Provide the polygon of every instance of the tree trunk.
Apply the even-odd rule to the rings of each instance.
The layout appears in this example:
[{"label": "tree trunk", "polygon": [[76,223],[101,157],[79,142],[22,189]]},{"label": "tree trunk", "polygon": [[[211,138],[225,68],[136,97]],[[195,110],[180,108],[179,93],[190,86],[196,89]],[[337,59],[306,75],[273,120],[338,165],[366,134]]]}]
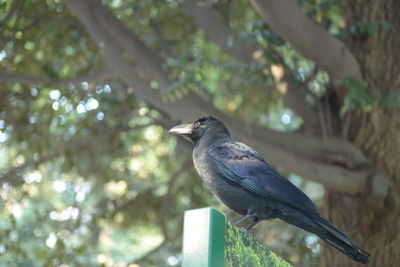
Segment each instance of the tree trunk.
[{"label": "tree trunk", "polygon": [[[343,1],[343,8],[346,20],[347,26],[367,23],[377,30],[371,34],[353,34],[347,38],[347,45],[354,54],[360,65],[364,81],[368,83],[369,94],[377,101],[373,105],[372,111],[361,114],[356,112],[348,115],[347,125],[343,125],[342,129],[349,128],[345,136],[352,142],[360,146],[365,153],[374,161],[374,167],[383,172],[390,178],[392,183],[389,193],[385,198],[379,199],[368,192],[352,196],[329,191],[327,197],[327,205],[328,215],[334,224],[355,240],[364,248],[371,253],[370,266],[400,266],[400,193],[400,159],[399,155],[400,147],[400,109],[398,105],[380,109],[378,102],[379,98],[386,95],[400,92],[400,41],[399,37],[400,21],[399,13],[400,7],[400,0],[379,1],[370,0],[366,1],[358,0],[355,1]],[[326,247],[323,260],[325,266],[358,266],[358,264],[346,257],[340,255],[331,248]]]}]

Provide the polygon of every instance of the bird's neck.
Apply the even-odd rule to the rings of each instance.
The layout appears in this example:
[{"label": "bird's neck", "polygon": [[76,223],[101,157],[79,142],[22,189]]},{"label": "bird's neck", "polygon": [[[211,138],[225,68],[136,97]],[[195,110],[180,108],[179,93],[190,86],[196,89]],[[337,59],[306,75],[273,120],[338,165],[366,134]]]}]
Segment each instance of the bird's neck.
[{"label": "bird's neck", "polygon": [[226,129],[211,129],[207,130],[201,138],[195,142],[194,143],[195,148],[200,147],[206,148],[220,140],[226,139],[231,137],[229,133]]}]

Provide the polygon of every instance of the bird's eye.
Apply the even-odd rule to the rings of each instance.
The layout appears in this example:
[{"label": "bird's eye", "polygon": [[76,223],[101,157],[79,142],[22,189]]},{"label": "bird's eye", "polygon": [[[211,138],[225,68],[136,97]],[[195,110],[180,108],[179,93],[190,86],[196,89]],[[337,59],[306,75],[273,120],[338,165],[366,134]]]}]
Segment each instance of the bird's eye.
[{"label": "bird's eye", "polygon": [[200,122],[196,122],[194,125],[194,128],[198,128],[202,125],[201,124]]}]

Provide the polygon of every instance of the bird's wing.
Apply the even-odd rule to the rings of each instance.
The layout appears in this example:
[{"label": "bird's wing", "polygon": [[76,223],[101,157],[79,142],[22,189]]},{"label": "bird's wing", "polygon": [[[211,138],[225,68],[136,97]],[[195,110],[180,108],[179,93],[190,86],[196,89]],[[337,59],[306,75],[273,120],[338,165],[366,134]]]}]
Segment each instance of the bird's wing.
[{"label": "bird's wing", "polygon": [[284,178],[267,163],[260,154],[248,146],[240,142],[232,140],[228,140],[215,144],[209,148],[208,152],[214,164],[224,178],[228,179],[238,184],[247,190],[256,194],[262,197],[271,197],[276,200],[298,210],[304,211],[308,213],[313,213],[317,210],[311,200],[299,189],[288,180]]}]

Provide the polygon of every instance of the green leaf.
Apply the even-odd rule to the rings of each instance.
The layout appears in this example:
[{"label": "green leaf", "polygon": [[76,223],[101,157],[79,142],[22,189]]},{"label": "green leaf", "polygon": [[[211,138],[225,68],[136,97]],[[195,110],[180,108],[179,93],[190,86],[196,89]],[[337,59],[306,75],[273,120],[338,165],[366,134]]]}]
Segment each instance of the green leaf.
[{"label": "green leaf", "polygon": [[400,103],[400,93],[393,93],[381,97],[379,103],[380,108],[384,108],[392,106],[399,105]]},{"label": "green leaf", "polygon": [[344,84],[345,86],[348,90],[347,94],[344,100],[344,111],[351,110],[362,110],[366,111],[371,106],[372,102],[372,98],[368,91],[368,86],[366,82],[360,81],[353,79],[350,78],[345,80]]},{"label": "green leaf", "polygon": [[393,25],[389,22],[385,20],[383,20],[380,22],[381,28],[385,31],[390,31],[395,29]]}]

